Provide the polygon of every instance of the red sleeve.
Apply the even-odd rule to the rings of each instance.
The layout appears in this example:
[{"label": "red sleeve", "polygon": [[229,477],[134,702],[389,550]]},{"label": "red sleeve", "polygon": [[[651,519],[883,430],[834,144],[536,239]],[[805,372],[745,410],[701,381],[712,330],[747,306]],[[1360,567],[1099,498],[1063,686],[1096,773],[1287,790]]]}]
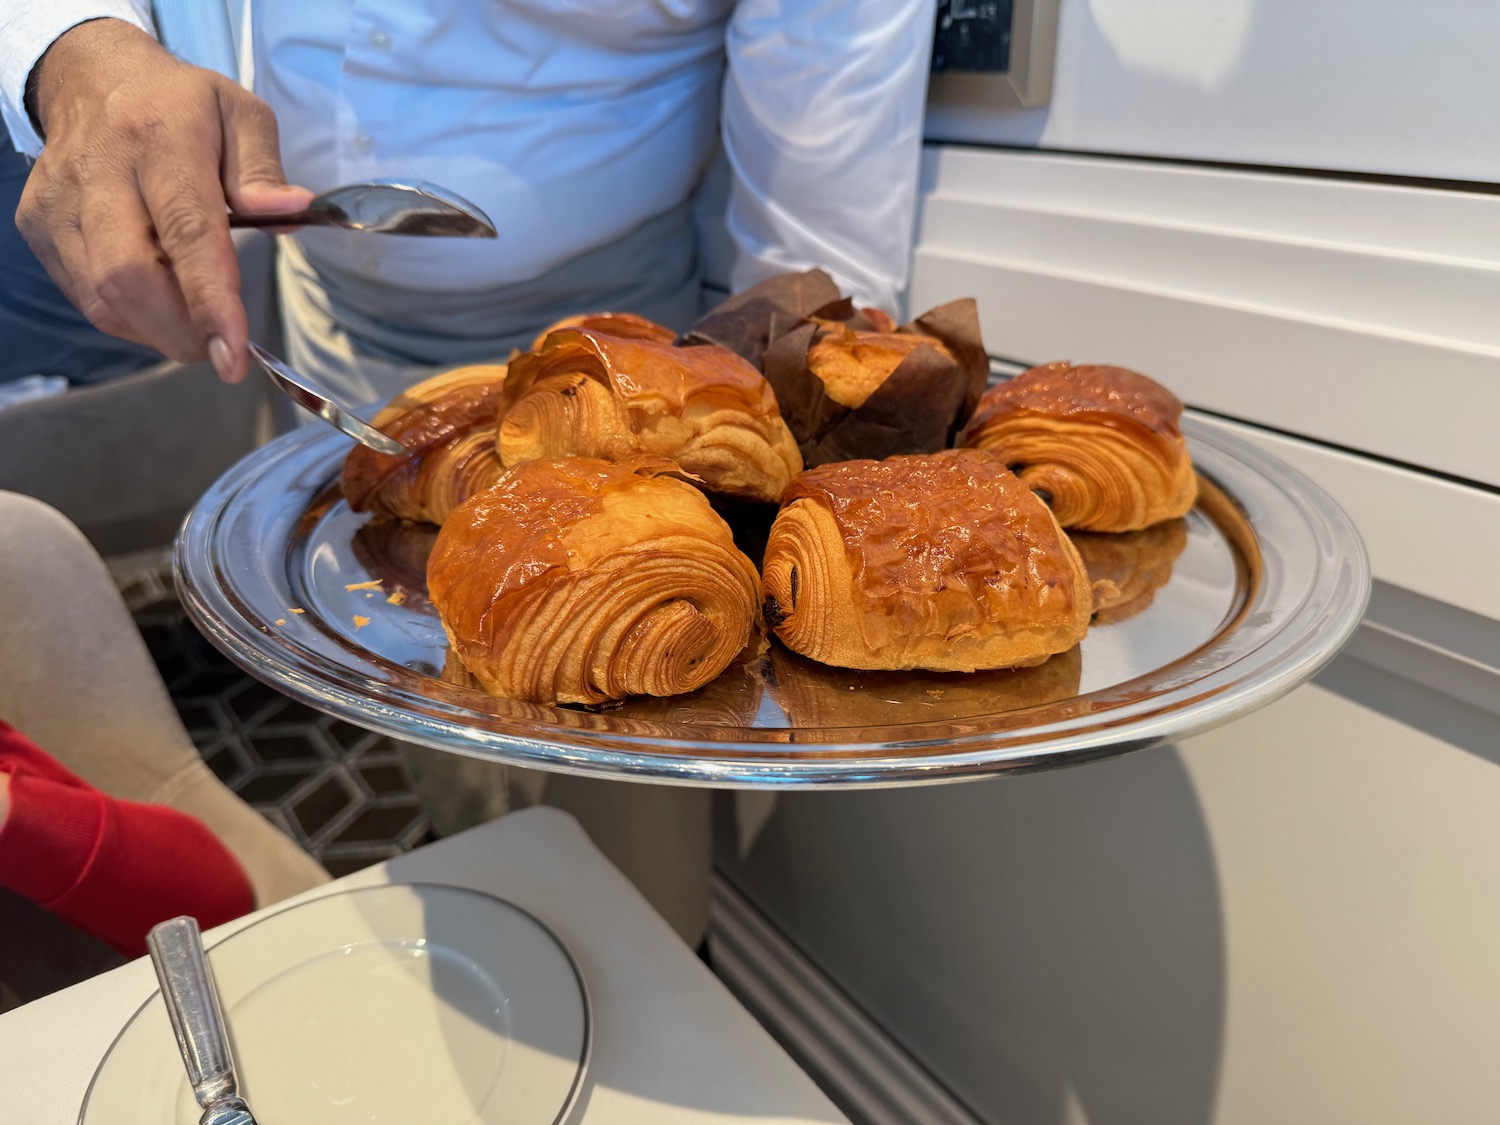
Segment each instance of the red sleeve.
[{"label": "red sleeve", "polygon": [[[253,892],[239,862],[201,822],[167,807],[113,799],[87,786],[14,731],[0,723],[0,769],[11,773],[10,812],[0,832],[0,883],[130,956],[143,955],[147,931],[156,923],[179,914],[193,915],[204,930],[254,910]],[[35,766],[51,763],[50,776],[37,772]]]}]

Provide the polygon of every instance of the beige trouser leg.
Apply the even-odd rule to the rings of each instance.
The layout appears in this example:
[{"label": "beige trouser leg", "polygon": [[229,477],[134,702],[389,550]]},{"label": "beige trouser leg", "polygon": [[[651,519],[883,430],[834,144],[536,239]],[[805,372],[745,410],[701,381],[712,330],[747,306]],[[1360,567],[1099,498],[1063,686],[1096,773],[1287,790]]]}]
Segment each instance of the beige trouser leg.
[{"label": "beige trouser leg", "polygon": [[106,569],[80,532],[56,511],[31,498],[0,491],[0,716],[89,783],[116,797],[168,805],[202,820],[243,864],[262,907],[327,880],[326,871],[292,841],[232,793],[204,765],[180,721],[147,650]]}]

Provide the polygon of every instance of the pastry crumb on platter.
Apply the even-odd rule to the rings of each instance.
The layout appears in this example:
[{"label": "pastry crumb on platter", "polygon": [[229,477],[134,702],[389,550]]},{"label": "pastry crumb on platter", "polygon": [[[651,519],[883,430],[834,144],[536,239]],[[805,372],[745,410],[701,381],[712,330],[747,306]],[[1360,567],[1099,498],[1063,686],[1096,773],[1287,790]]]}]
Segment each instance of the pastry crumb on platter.
[{"label": "pastry crumb on platter", "polygon": [[383,582],[379,579],[368,580],[368,581],[346,584],[345,587],[346,591],[377,590],[381,588]]},{"label": "pastry crumb on platter", "polygon": [[356,614],[357,615],[353,615],[353,621],[356,629],[362,628],[370,623],[371,619],[365,616]]}]

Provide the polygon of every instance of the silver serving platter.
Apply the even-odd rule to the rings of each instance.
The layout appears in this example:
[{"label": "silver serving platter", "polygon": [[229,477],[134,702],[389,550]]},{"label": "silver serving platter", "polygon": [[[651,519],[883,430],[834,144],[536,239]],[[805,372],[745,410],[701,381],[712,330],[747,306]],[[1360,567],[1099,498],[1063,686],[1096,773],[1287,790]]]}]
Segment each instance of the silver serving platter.
[{"label": "silver serving platter", "polygon": [[1189,417],[1183,427],[1203,484],[1199,504],[1172,533],[1150,542],[1099,536],[1090,563],[1152,576],[1131,604],[1102,614],[1079,647],[1034,669],[966,675],[853,672],[816,666],[773,644],[767,654],[735,664],[708,687],[685,697],[634,700],[611,710],[591,711],[505,700],[466,687],[448,666],[446,637],[424,593],[424,564],[433,529],[353,514],[337,490],[348,441],[320,427],[289,433],[241,461],[204,495],[184,524],[174,557],[178,590],[196,625],[241,668],[294,698],[360,726],[439,749],[551,770],[688,784],[741,787],[909,785],[1049,768],[1107,757],[1200,732],[1269,702],[1309,678],[1353,634],[1369,596],[1370,572],[1361,537],[1342,509],[1310,480],[1253,447]]}]

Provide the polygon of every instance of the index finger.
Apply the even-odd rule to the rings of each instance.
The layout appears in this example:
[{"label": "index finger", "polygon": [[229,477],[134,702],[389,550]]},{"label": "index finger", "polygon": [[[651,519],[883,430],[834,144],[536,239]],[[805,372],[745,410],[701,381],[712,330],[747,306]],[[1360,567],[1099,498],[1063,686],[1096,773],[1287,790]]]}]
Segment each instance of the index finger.
[{"label": "index finger", "polygon": [[219,177],[219,159],[216,146],[205,143],[197,160],[147,160],[137,167],[137,181],[163,251],[186,300],[188,311],[205,351],[215,336],[227,345],[228,369],[219,366],[225,350],[215,347],[215,367],[222,378],[235,382],[245,374],[248,326],[240,295],[238,261],[228,226],[225,195]]}]

